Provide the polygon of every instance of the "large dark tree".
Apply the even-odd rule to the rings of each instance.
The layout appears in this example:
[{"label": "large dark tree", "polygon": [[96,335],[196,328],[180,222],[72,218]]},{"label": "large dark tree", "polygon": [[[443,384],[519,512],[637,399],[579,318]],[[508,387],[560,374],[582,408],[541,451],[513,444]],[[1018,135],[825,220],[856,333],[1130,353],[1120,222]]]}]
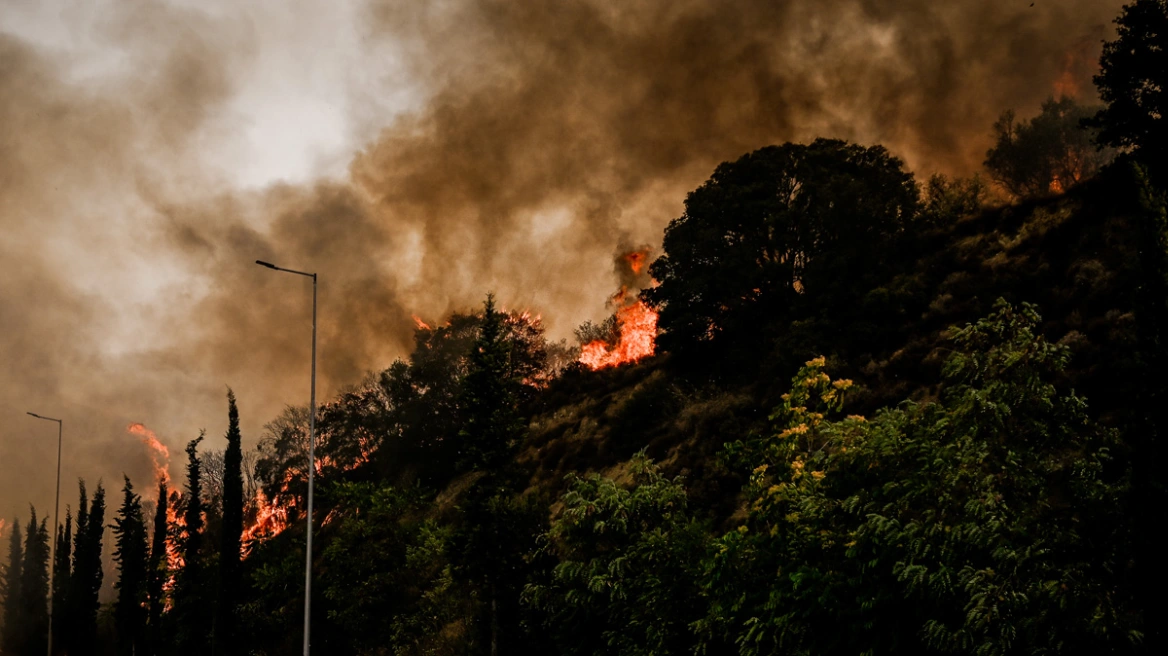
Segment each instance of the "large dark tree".
[{"label": "large dark tree", "polygon": [[52,608],[53,626],[52,630],[54,649],[54,653],[61,652],[69,627],[67,623],[67,599],[72,571],[71,563],[73,526],[71,509],[67,505],[66,516],[64,525],[58,527],[54,559],[52,585]]},{"label": "large dark tree", "polygon": [[147,554],[146,533],[140,496],[135,493],[127,475],[123,490],[123,502],[114,521],[115,547],[114,557],[121,573],[116,584],[117,594],[115,605],[115,625],[117,636],[117,650],[119,654],[145,653],[145,631],[146,619],[144,608],[146,598]]},{"label": "large dark tree", "polygon": [[100,481],[91,501],[87,498],[84,481],[79,481],[80,496],[76,530],[74,535],[73,568],[66,602],[68,622],[70,629],[66,643],[66,651],[71,654],[83,653],[95,644],[97,633],[97,614],[99,606],[98,596],[103,582],[102,555],[105,509],[105,492]]},{"label": "large dark tree", "polygon": [[760,322],[778,320],[800,294],[822,298],[836,279],[855,281],[851,273],[871,271],[887,256],[881,246],[903,230],[913,218],[919,195],[911,174],[903,169],[901,161],[879,146],[867,148],[837,140],[818,139],[810,145],[788,144],[763,148],[718,166],[709,180],[687,196],[684,215],[671,221],[665,232],[662,255],[649,270],[660,286],[643,291],[644,298],[660,310],[661,345],[668,350],[681,350],[690,345],[758,334]]},{"label": "large dark tree", "polygon": [[148,649],[150,653],[160,653],[165,642],[161,625],[164,606],[164,585],[169,575],[169,560],[167,556],[168,519],[168,487],[165,481],[160,480],[153,524],[151,546],[147,568],[147,579],[146,583],[147,599]]},{"label": "large dark tree", "polygon": [[176,638],[180,653],[194,656],[206,653],[210,635],[210,610],[203,558],[203,513],[201,475],[201,466],[197,451],[198,446],[205,436],[201,433],[199,437],[189,442],[185,450],[188,457],[184,517],[184,536],[181,547],[183,565],[177,576],[174,598],[174,611],[177,624]]},{"label": "large dark tree", "polygon": [[23,636],[21,649],[18,653],[30,656],[43,654],[47,651],[49,571],[50,541],[46,519],[38,522],[35,509],[30,509],[30,519],[26,529],[23,565],[20,592],[21,609],[20,614],[20,630]]},{"label": "large dark tree", "polygon": [[233,392],[229,389],[227,394],[228,400],[229,424],[226,437],[228,443],[224,456],[221,538],[219,557],[219,583],[214,622],[214,651],[219,654],[229,654],[234,652],[238,644],[234,634],[234,622],[239,596],[240,576],[241,542],[243,527],[243,505],[242,449],[238,410]]},{"label": "large dark tree", "polygon": [[22,606],[21,587],[24,558],[24,548],[19,521],[15,521],[9,539],[8,559],[3,571],[3,576],[0,580],[0,594],[3,598],[4,606],[3,623],[0,634],[0,652],[17,654],[21,646],[23,635],[21,630],[24,625],[21,616]]},{"label": "large dark tree", "polygon": [[1100,62],[1100,72],[1094,79],[1101,97],[1107,105],[1097,115],[1093,123],[1101,129],[1099,137],[1101,143],[1115,147],[1133,149],[1146,160],[1163,166],[1168,148],[1168,20],[1168,0],[1139,0],[1124,7],[1116,22],[1117,38],[1105,44]]}]

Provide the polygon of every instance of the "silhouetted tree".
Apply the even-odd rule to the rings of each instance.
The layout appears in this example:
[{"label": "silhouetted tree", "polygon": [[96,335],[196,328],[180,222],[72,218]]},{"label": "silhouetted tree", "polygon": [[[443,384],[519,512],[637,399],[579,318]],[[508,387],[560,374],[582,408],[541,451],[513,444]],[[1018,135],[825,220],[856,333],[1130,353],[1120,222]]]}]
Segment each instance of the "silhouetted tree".
[{"label": "silhouetted tree", "polygon": [[1100,61],[1100,73],[1093,79],[1106,106],[1098,112],[1091,123],[1100,128],[1099,143],[1113,147],[1133,149],[1140,156],[1162,171],[1168,149],[1168,128],[1165,124],[1168,109],[1168,0],[1137,0],[1123,8],[1121,15],[1115,21],[1117,28],[1117,39],[1105,43]]},{"label": "silhouetted tree", "polygon": [[460,399],[462,428],[459,434],[463,466],[484,473],[465,494],[461,506],[463,524],[454,539],[458,569],[468,584],[479,590],[482,601],[480,628],[489,646],[489,653],[509,652],[519,644],[508,644],[510,640],[519,641],[518,598],[524,577],[523,558],[534,546],[534,537],[542,528],[528,506],[515,498],[516,483],[511,461],[524,428],[517,407],[516,389],[521,385],[511,361],[511,346],[506,337],[505,316],[496,310],[493,294],[487,294],[478,335],[470,350],[468,370]]},{"label": "silhouetted tree", "polygon": [[642,297],[659,310],[660,344],[666,350],[683,350],[692,345],[757,338],[766,322],[779,322],[799,295],[814,297],[822,304],[851,302],[851,298],[830,300],[826,297],[844,280],[853,288],[860,287],[860,277],[879,269],[888,253],[882,246],[905,229],[914,218],[919,195],[911,174],[904,170],[901,161],[879,146],[867,148],[837,140],[818,139],[810,145],[792,144],[766,147],[719,165],[709,180],[686,197],[684,215],[671,221],[664,234],[663,255],[652,264],[649,272],[661,284],[642,292]]},{"label": "silhouetted tree", "polygon": [[471,347],[468,371],[461,396],[462,426],[459,436],[462,462],[465,467],[475,469],[497,467],[510,455],[515,446],[521,427],[516,409],[515,387],[517,383],[510,362],[510,348],[504,337],[504,317],[496,309],[493,295],[488,293],[478,336]]},{"label": "silhouetted tree", "polygon": [[164,606],[164,585],[169,575],[169,560],[167,555],[168,519],[168,487],[165,481],[159,481],[150,552],[147,567],[147,579],[146,584],[147,596],[148,652],[154,654],[161,652],[165,643],[164,636],[161,625]]},{"label": "silhouetted tree", "polygon": [[103,583],[102,556],[105,507],[105,494],[102,484],[98,483],[91,502],[87,498],[84,481],[79,481],[79,506],[76,531],[74,535],[73,566],[69,590],[66,601],[68,624],[71,628],[66,642],[68,654],[86,653],[95,644],[97,633],[97,614],[99,607],[98,595]]},{"label": "silhouetted tree", "polygon": [[20,590],[21,611],[19,620],[23,637],[21,649],[18,653],[30,656],[44,654],[47,649],[48,611],[49,544],[49,533],[46,520],[42,520],[38,523],[35,509],[30,507],[30,519],[26,529],[23,565]]},{"label": "silhouetted tree", "polygon": [[217,598],[214,625],[214,651],[218,654],[230,654],[236,652],[237,644],[234,628],[239,596],[241,547],[244,501],[243,495],[242,450],[238,410],[233,392],[229,388],[228,393],[229,426],[226,435],[228,444],[224,454],[224,469],[223,473],[221,543],[219,557],[219,588]]},{"label": "silhouetted tree", "polygon": [[117,591],[114,622],[116,627],[118,653],[132,655],[139,652],[146,653],[144,640],[146,624],[144,609],[146,598],[147,554],[146,533],[140,496],[134,493],[130,479],[126,476],[123,490],[123,502],[114,521],[115,547],[114,558],[120,570],[120,575],[115,587]]},{"label": "silhouetted tree", "polygon": [[176,639],[180,653],[194,656],[206,653],[210,635],[210,617],[202,549],[203,513],[201,481],[201,468],[197,448],[205,435],[201,432],[199,437],[189,442],[185,450],[188,456],[184,517],[185,526],[181,549],[183,564],[177,576],[173,599],[177,630]]},{"label": "silhouetted tree", "polygon": [[1095,114],[1097,108],[1080,106],[1071,98],[1064,97],[1057,101],[1052,98],[1043,103],[1040,114],[1026,122],[1016,122],[1014,111],[1006,111],[994,125],[995,144],[986,154],[985,165],[995,181],[1015,196],[1026,197],[1064,191],[1080,181],[1092,177],[1110,159],[1111,151],[1101,151],[1093,144],[1095,131],[1082,125],[1085,119]]},{"label": "silhouetted tree", "polygon": [[0,593],[4,601],[3,625],[0,634],[0,650],[7,654],[18,654],[23,644],[23,623],[21,615],[23,607],[21,588],[23,574],[24,548],[19,520],[13,522],[10,538],[7,563],[3,570],[3,576],[0,580]]},{"label": "silhouetted tree", "polygon": [[71,563],[73,530],[71,509],[67,506],[64,525],[57,528],[57,537],[54,560],[54,568],[52,584],[53,649],[54,653],[62,653],[66,637],[70,629],[67,613],[67,599],[72,571]]}]

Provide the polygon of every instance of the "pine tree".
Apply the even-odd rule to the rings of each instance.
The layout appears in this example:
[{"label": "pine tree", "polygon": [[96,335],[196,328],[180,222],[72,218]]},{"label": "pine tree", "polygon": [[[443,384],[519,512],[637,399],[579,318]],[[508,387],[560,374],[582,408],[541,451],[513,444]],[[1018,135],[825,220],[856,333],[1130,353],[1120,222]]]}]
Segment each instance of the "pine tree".
[{"label": "pine tree", "polygon": [[145,653],[144,641],[146,618],[143,611],[146,594],[146,581],[147,553],[146,534],[140,496],[134,493],[130,478],[124,476],[123,501],[113,527],[116,544],[114,556],[120,571],[119,579],[115,586],[118,592],[114,610],[118,653],[132,655],[139,652]]},{"label": "pine tree", "polygon": [[83,653],[91,650],[96,641],[97,628],[98,596],[103,581],[102,558],[105,506],[105,491],[100,481],[91,501],[87,500],[84,482],[80,481],[80,500],[76,531],[74,535],[73,571],[70,580],[69,592],[66,601],[69,618],[68,654]]},{"label": "pine tree", "polygon": [[148,634],[149,638],[148,653],[160,653],[164,643],[164,634],[160,627],[164,605],[164,585],[169,575],[169,560],[167,556],[168,516],[168,487],[166,481],[160,481],[153,525],[153,533],[147,571]]},{"label": "pine tree", "polygon": [[21,616],[22,603],[21,586],[23,574],[24,550],[19,520],[13,522],[13,528],[9,543],[8,562],[4,569],[0,589],[5,603],[4,608],[2,632],[0,632],[0,651],[6,654],[18,654],[21,647],[23,622]]},{"label": "pine tree", "polygon": [[234,394],[228,388],[229,424],[226,437],[228,443],[224,456],[224,470],[223,474],[221,544],[219,558],[219,587],[214,626],[214,651],[218,654],[229,654],[235,650],[234,619],[238,602],[241,552],[241,540],[243,528],[243,505],[242,450],[238,411]]},{"label": "pine tree", "polygon": [[187,475],[187,489],[184,515],[185,523],[185,536],[182,542],[183,567],[178,574],[174,594],[174,609],[178,627],[177,640],[180,654],[199,656],[206,653],[206,645],[210,627],[204,590],[202,552],[203,511],[201,495],[201,467],[197,452],[198,445],[205,437],[201,432],[199,437],[188,443],[186,450],[188,456]]},{"label": "pine tree", "polygon": [[30,508],[30,519],[26,529],[23,568],[21,582],[21,631],[23,635],[22,653],[30,656],[42,654],[47,650],[48,612],[49,540],[47,521],[43,519],[38,523],[35,508]]},{"label": "pine tree", "polygon": [[72,573],[71,562],[72,546],[72,517],[71,510],[67,505],[65,522],[63,526],[58,526],[54,562],[52,605],[54,653],[62,653],[62,646],[69,632],[66,602]]}]

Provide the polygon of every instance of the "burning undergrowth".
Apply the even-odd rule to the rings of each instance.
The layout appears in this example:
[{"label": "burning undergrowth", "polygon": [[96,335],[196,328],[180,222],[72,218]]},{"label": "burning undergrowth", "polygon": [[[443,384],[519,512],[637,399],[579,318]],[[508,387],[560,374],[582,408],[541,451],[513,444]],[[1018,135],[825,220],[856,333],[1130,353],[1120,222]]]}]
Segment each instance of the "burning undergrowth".
[{"label": "burning undergrowth", "polygon": [[639,297],[640,290],[652,285],[653,281],[647,270],[652,247],[642,246],[633,250],[620,253],[614,259],[614,269],[621,281],[619,290],[609,299],[608,304],[615,312],[599,324],[585,323],[575,333],[582,346],[578,361],[593,370],[635,362],[654,354],[657,331],[657,312],[644,303]]}]

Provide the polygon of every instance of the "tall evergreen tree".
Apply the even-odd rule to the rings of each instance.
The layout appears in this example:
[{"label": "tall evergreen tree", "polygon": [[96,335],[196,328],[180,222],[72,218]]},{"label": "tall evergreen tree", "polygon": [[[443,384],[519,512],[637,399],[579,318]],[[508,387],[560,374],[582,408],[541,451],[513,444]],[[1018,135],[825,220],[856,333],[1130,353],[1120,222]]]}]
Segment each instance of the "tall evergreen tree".
[{"label": "tall evergreen tree", "polygon": [[219,557],[219,587],[215,613],[213,646],[215,654],[232,654],[238,642],[235,638],[234,620],[238,604],[242,534],[243,530],[243,505],[242,450],[238,411],[234,394],[229,388],[227,394],[228,401],[229,423],[226,438],[228,443],[224,455],[224,466],[222,486],[222,512],[221,541]]},{"label": "tall evergreen tree", "polygon": [[492,655],[518,647],[500,641],[518,634],[517,602],[522,584],[522,557],[534,544],[534,538],[540,527],[514,498],[516,485],[507,467],[522,432],[515,391],[518,384],[513,375],[510,347],[506,340],[503,315],[496,309],[493,294],[488,294],[478,337],[472,347],[462,399],[463,425],[460,436],[464,450],[463,465],[485,473],[467,493],[468,502],[462,506],[464,521],[456,539],[460,572],[468,584],[478,589],[484,603],[480,612],[479,629]]},{"label": "tall evergreen tree", "polygon": [[484,312],[479,334],[472,347],[466,380],[462,395],[463,425],[460,436],[463,449],[462,460],[464,467],[474,469],[493,469],[506,460],[515,446],[521,427],[517,413],[514,390],[516,383],[511,377],[510,348],[505,338],[503,316],[496,308],[493,294],[488,294],[484,306]]},{"label": "tall evergreen tree", "polygon": [[13,528],[9,543],[8,561],[3,571],[3,576],[0,580],[0,589],[4,602],[3,624],[0,633],[0,649],[6,654],[15,654],[19,652],[22,640],[21,629],[23,625],[21,618],[22,601],[21,590],[24,556],[24,549],[19,520],[13,522]]},{"label": "tall evergreen tree", "polygon": [[63,653],[62,646],[69,631],[68,619],[66,615],[67,604],[66,603],[72,571],[71,565],[72,523],[72,515],[71,510],[67,505],[65,522],[63,526],[58,526],[54,560],[54,568],[52,588],[52,609],[53,625],[52,629],[53,637],[54,653]]},{"label": "tall evergreen tree", "polygon": [[182,549],[183,566],[178,574],[174,594],[174,608],[178,629],[176,637],[180,654],[201,655],[206,653],[210,625],[205,589],[202,547],[203,515],[201,476],[201,465],[197,452],[198,445],[206,436],[201,432],[199,437],[188,443],[186,450],[188,456],[187,475],[187,489],[184,514],[185,528]]},{"label": "tall evergreen tree", "polygon": [[140,496],[134,493],[130,479],[126,475],[123,491],[123,501],[113,525],[116,546],[114,557],[119,566],[120,576],[115,586],[118,592],[114,610],[118,654],[146,653],[144,643],[146,619],[144,612],[144,603],[146,599],[147,554],[146,533]]},{"label": "tall evergreen tree", "polygon": [[147,569],[147,595],[148,653],[160,653],[165,642],[161,624],[164,605],[164,585],[169,575],[169,560],[167,556],[168,516],[168,484],[164,481],[160,481],[154,518],[152,540]]},{"label": "tall evergreen tree", "polygon": [[19,653],[30,656],[44,654],[47,649],[48,611],[49,543],[47,520],[43,519],[38,523],[35,508],[30,508],[30,519],[26,529],[23,567],[21,581],[21,594],[20,629],[23,634],[22,649]]},{"label": "tall evergreen tree", "polygon": [[79,642],[77,629],[82,622],[82,591],[81,580],[85,565],[83,557],[89,522],[89,500],[84,480],[79,480],[79,505],[73,538],[72,557],[72,569],[69,582],[63,602],[64,606],[61,625],[70,627],[64,634],[64,640],[60,642],[62,652],[70,654],[76,652]]},{"label": "tall evergreen tree", "polygon": [[98,596],[103,581],[102,558],[105,506],[105,491],[100,481],[91,501],[87,500],[84,482],[80,481],[80,498],[76,532],[74,536],[73,570],[70,580],[69,592],[66,600],[70,626],[67,652],[71,654],[82,653],[91,650],[96,640],[97,628]]}]

